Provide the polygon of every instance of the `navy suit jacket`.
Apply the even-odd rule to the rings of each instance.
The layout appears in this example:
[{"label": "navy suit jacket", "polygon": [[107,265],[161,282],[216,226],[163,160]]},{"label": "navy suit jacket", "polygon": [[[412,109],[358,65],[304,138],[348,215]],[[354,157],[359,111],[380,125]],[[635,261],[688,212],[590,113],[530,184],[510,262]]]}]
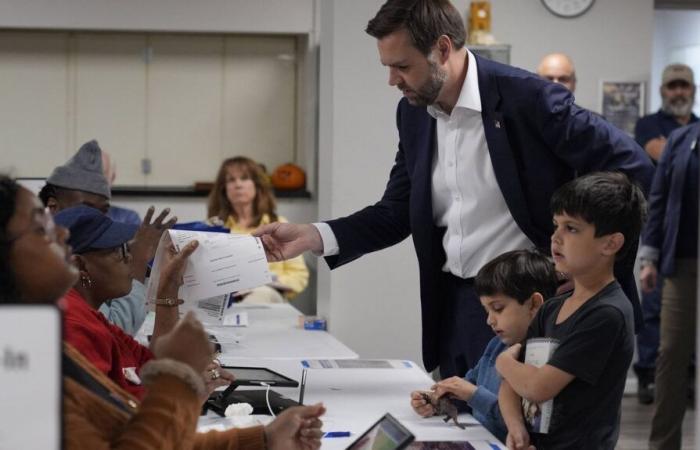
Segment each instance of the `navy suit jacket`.
[{"label": "navy suit jacket", "polygon": [[675,268],[675,257],[682,205],[682,201],[689,159],[700,135],[700,125],[692,124],[675,130],[670,135],[661,157],[654,177],[649,199],[649,217],[643,233],[641,257],[652,257],[659,256],[658,266],[660,273],[666,276],[673,275]]},{"label": "navy suit jacket", "polygon": [[[483,122],[487,144],[498,184],[514,220],[533,243],[549,252],[552,218],[549,206],[551,195],[560,186],[579,174],[603,170],[619,170],[627,174],[647,191],[653,174],[653,167],[643,150],[632,139],[600,117],[575,105],[573,96],[560,85],[548,82],[531,73],[476,56]],[[404,97],[398,105],[397,122],[400,140],[394,164],[383,196],[379,202],[347,217],[328,222],[338,241],[340,254],[326,258],[330,267],[335,268],[367,253],[389,247],[412,235],[419,263],[423,337],[423,358],[426,369],[431,370],[438,364],[439,348],[439,329],[447,319],[442,316],[444,298],[439,296],[438,279],[446,258],[442,243],[445,228],[438,228],[433,221],[431,182],[436,126],[436,122],[424,107],[411,106]],[[617,277],[638,310],[638,297],[632,273],[634,258],[624,262]]]}]

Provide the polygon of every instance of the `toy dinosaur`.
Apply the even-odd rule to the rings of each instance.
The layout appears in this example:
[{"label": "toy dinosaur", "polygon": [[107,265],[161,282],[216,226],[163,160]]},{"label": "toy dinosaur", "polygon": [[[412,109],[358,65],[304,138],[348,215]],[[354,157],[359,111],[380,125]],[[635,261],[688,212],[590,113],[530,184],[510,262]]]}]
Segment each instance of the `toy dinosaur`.
[{"label": "toy dinosaur", "polygon": [[433,407],[436,415],[445,415],[444,422],[447,423],[450,419],[454,421],[455,425],[462,429],[466,428],[464,424],[459,423],[457,419],[458,415],[458,408],[453,404],[448,395],[444,395],[441,397],[437,397],[434,391],[425,391],[420,393],[424,400]]}]

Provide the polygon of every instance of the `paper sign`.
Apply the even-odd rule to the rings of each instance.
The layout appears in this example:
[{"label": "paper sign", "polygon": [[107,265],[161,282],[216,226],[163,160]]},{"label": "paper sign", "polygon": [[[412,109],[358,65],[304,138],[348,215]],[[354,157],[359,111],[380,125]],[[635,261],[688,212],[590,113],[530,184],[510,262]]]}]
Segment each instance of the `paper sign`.
[{"label": "paper sign", "polygon": [[55,305],[0,305],[0,387],[0,449],[61,449],[61,406],[62,384],[61,366],[62,350],[61,317],[59,310]]}]

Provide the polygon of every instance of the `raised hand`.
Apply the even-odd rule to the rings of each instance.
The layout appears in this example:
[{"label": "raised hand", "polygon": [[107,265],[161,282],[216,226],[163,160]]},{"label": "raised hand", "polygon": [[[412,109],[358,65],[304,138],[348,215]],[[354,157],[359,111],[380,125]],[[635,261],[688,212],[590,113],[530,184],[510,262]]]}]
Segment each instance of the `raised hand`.
[{"label": "raised hand", "polygon": [[160,271],[160,276],[157,295],[160,298],[177,297],[179,288],[183,284],[182,276],[184,272],[188,258],[198,247],[198,241],[192,241],[183,247],[181,251],[177,252],[172,242],[163,254],[162,267]]},{"label": "raised hand", "polygon": [[166,221],[165,220],[170,212],[169,208],[165,209],[151,222],[155,209],[152,205],[148,210],[130,245],[130,252],[132,256],[131,268],[133,277],[142,282],[145,280],[146,268],[147,263],[154,257],[156,250],[162,234],[166,230],[172,227],[177,221],[177,217],[173,217]]}]

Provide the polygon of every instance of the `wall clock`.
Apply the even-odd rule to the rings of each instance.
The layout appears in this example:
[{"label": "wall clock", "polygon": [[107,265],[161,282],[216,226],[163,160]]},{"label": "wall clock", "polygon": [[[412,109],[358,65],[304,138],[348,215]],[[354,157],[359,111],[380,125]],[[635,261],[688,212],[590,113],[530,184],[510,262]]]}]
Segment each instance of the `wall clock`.
[{"label": "wall clock", "polygon": [[548,11],[557,16],[565,18],[572,18],[580,16],[587,12],[591,7],[595,0],[541,0]]}]

